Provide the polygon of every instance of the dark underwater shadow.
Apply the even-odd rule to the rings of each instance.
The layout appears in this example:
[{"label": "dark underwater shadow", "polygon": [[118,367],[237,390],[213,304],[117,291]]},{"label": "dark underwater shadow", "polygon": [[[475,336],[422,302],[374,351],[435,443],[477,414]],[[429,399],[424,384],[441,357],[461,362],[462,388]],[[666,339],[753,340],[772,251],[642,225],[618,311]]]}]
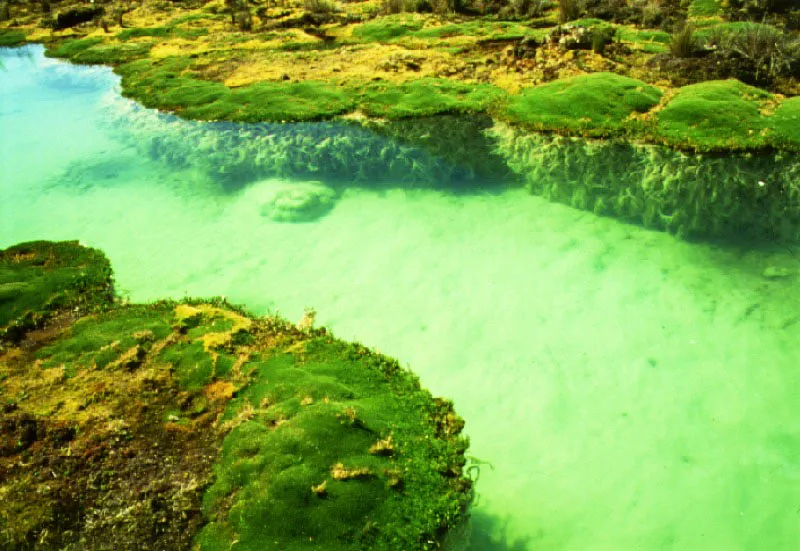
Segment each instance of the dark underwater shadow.
[{"label": "dark underwater shadow", "polygon": [[532,541],[530,538],[509,538],[508,529],[509,520],[477,510],[471,513],[471,532],[469,544],[465,551],[530,551],[530,545]]}]

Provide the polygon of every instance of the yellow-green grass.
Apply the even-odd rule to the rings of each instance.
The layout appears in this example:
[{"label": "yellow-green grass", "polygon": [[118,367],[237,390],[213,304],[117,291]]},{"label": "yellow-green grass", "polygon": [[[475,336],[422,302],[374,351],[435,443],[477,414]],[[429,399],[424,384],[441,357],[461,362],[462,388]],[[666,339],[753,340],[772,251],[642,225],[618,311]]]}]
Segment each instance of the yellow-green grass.
[{"label": "yellow-green grass", "polygon": [[760,112],[773,100],[773,94],[731,79],[722,81],[709,81],[682,87],[677,93],[656,116],[657,123],[656,134],[667,144],[683,147],[687,146],[699,150],[749,149],[758,149],[770,145],[768,121]]},{"label": "yellow-green grass", "polygon": [[557,132],[572,132],[592,136],[606,136],[620,134],[625,128],[626,119],[635,113],[643,113],[657,105],[662,95],[660,90],[641,81],[611,73],[602,72],[563,79],[525,90],[510,100],[502,115],[511,122],[521,123],[530,129]]}]

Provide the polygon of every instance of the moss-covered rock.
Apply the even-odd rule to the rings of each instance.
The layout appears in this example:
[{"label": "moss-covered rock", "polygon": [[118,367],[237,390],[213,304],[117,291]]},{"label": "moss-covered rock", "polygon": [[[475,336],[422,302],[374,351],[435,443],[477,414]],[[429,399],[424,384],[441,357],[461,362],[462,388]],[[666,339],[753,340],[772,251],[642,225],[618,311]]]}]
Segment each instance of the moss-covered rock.
[{"label": "moss-covered rock", "polygon": [[[447,532],[465,523],[474,490],[464,470],[467,441],[461,434],[464,424],[447,400],[436,399],[420,387],[418,379],[394,361],[357,344],[342,342],[306,323],[298,327],[278,318],[254,318],[220,300],[109,306],[108,287],[83,286],[80,304],[106,303],[106,308],[79,319],[65,318],[23,335],[19,343],[0,351],[0,478],[2,547],[18,550],[101,550],[113,540],[115,549],[226,550],[231,548],[299,550],[303,549],[408,551],[440,549]],[[14,316],[21,305],[42,306],[61,282],[67,295],[75,289],[69,270],[89,261],[108,267],[100,252],[74,245],[39,243],[13,247],[2,252],[4,304]],[[41,259],[51,272],[48,278],[37,270]]]}]

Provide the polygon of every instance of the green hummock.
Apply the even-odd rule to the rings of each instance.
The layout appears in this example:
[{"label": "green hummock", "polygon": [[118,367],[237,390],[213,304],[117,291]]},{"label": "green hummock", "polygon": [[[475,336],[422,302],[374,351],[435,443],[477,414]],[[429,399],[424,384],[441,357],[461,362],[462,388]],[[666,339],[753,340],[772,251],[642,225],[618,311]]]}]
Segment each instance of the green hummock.
[{"label": "green hummock", "polygon": [[611,73],[595,73],[555,81],[525,90],[510,101],[506,111],[506,118],[535,130],[578,132],[593,136],[604,136],[618,134],[623,130],[627,118],[634,113],[644,113],[659,103],[662,94],[660,90],[641,81]]},{"label": "green hummock", "polygon": [[687,144],[700,150],[743,149],[756,149],[765,147],[768,143],[768,120],[761,115],[761,110],[767,107],[773,99],[772,94],[734,80],[710,81],[682,87],[658,115],[658,134],[668,143],[676,145]]},{"label": "green hummock", "polygon": [[108,263],[100,252],[71,243],[36,242],[1,250],[3,326],[29,312],[45,312],[43,319],[57,320],[35,332],[20,331],[0,354],[0,386],[4,400],[0,423],[13,437],[0,445],[0,472],[9,473],[0,483],[5,505],[0,514],[0,532],[13,549],[28,549],[28,542],[39,542],[36,549],[102,549],[108,540],[121,541],[119,549],[142,549],[156,540],[164,549],[244,550],[438,550],[448,532],[466,523],[473,485],[464,474],[466,439],[459,435],[464,425],[448,401],[434,398],[398,363],[357,344],[345,343],[312,326],[313,313],[296,326],[278,318],[254,318],[220,300],[132,305],[112,302]]}]

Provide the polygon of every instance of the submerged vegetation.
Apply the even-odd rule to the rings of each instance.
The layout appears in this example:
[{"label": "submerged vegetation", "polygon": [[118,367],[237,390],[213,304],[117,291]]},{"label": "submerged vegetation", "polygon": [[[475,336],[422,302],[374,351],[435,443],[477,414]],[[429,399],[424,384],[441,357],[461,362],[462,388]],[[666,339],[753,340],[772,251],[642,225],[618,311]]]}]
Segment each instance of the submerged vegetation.
[{"label": "submerged vegetation", "polygon": [[[414,376],[396,362],[357,344],[345,343],[314,327],[311,313],[297,326],[278,318],[254,318],[221,300],[122,304],[112,301],[108,263],[100,252],[71,243],[36,242],[0,251],[4,335],[0,352],[0,491],[4,505],[0,512],[3,549],[105,549],[112,539],[116,549],[227,550],[235,543],[242,549],[262,549],[264,541],[280,549],[379,549],[403,551],[439,549],[446,534],[466,522],[473,484],[464,471],[467,440],[460,435],[463,425],[449,401],[431,397]],[[43,322],[12,334],[6,330],[40,311]],[[75,272],[82,274],[84,285],[76,285]],[[51,300],[60,288],[65,297]]]}]

